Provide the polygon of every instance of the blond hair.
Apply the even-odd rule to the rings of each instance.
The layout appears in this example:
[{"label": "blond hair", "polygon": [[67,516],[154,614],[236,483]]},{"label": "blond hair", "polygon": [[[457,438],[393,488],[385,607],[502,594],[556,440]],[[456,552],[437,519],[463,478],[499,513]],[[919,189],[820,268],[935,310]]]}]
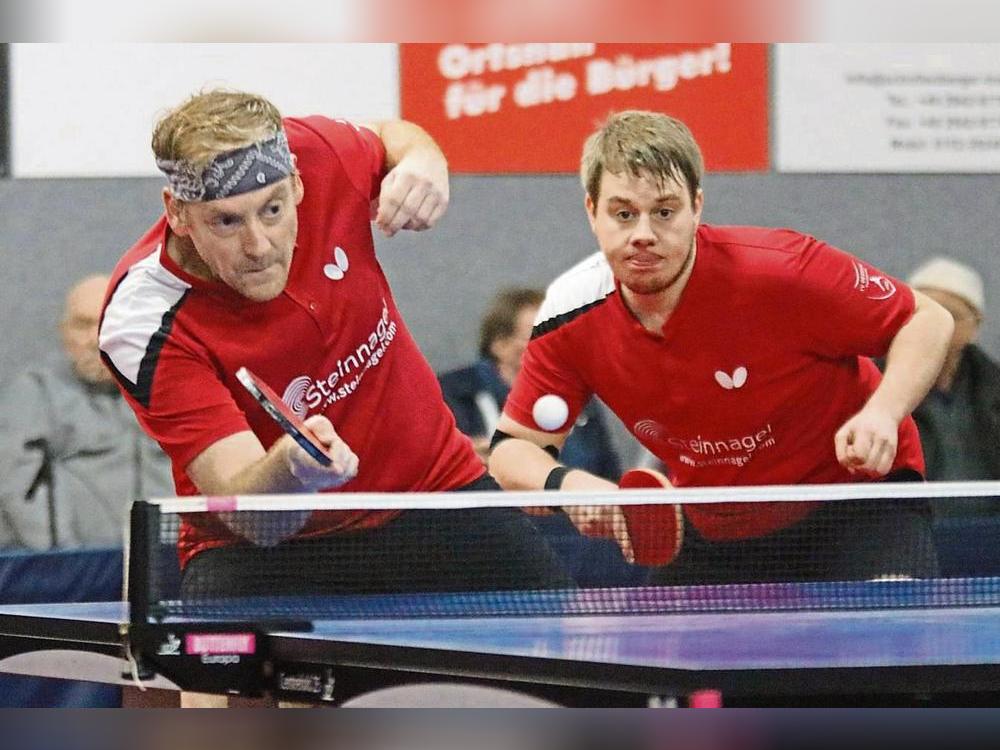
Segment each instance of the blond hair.
[{"label": "blond hair", "polygon": [[683,122],[664,114],[649,111],[629,110],[610,115],[604,124],[588,138],[584,145],[581,163],[581,180],[584,188],[596,206],[604,171],[619,175],[627,172],[636,177],[652,177],[659,183],[672,179],[687,186],[693,203],[700,187],[704,169],[701,152],[691,132]]},{"label": "blond hair", "polygon": [[197,168],[204,168],[217,155],[273,137],[282,129],[281,113],[270,101],[256,94],[219,89],[197,93],[161,117],[155,125],[152,138],[152,150],[158,160],[185,161]]}]

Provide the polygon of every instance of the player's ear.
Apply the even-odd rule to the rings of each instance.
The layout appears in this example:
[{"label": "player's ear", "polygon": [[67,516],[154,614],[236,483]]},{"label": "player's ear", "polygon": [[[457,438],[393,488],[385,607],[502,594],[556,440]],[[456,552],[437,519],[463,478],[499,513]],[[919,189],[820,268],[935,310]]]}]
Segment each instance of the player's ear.
[{"label": "player's ear", "polygon": [[184,209],[184,203],[174,197],[168,188],[163,188],[163,198],[166,217],[171,230],[175,235],[184,236],[190,233]]},{"label": "player's ear", "polygon": [[596,205],[590,194],[586,193],[584,202],[587,215],[592,231],[596,232]]},{"label": "player's ear", "polygon": [[293,182],[293,193],[294,201],[296,206],[300,204],[304,197],[304,186],[299,173],[297,171],[292,174]]},{"label": "player's ear", "polygon": [[702,210],[704,205],[704,191],[699,187],[695,195],[692,207],[694,217],[696,222],[700,222]]}]

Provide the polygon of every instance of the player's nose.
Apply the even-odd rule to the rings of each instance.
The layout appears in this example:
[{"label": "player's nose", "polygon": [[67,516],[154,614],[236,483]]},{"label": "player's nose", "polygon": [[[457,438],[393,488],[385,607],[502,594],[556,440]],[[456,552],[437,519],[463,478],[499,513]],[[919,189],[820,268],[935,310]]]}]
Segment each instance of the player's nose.
[{"label": "player's nose", "polygon": [[633,244],[641,244],[646,245],[655,243],[657,238],[653,230],[650,218],[647,214],[640,214],[637,219],[634,225],[631,240]]},{"label": "player's nose", "polygon": [[259,258],[265,256],[270,251],[271,243],[262,224],[256,221],[252,221],[247,224],[243,241],[243,249],[245,254],[249,257]]}]

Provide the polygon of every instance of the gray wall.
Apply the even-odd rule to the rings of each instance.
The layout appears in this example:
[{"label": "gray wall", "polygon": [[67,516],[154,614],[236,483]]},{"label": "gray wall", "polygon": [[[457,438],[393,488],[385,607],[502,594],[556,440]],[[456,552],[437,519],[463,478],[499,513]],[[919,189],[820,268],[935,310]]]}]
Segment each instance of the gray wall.
[{"label": "gray wall", "polygon": [[[474,356],[478,318],[489,296],[499,286],[515,283],[544,285],[572,262],[596,249],[583,212],[581,192],[575,176],[459,176],[452,180],[452,206],[439,227],[424,233],[403,233],[390,240],[379,237],[378,250],[407,321],[432,364],[439,370],[457,366]],[[981,270],[987,284],[988,308],[982,343],[995,356],[1000,356],[1000,258],[996,244],[1000,233],[1000,176],[714,174],[707,177],[705,220],[712,223],[744,223],[795,227],[864,257],[891,274],[904,276],[924,256],[943,251],[965,260]],[[4,335],[0,344],[0,382],[24,363],[45,355],[56,347],[55,327],[65,290],[78,276],[111,268],[119,256],[159,214],[161,181],[154,179],[0,180],[0,251],[5,277],[0,309]]]}]

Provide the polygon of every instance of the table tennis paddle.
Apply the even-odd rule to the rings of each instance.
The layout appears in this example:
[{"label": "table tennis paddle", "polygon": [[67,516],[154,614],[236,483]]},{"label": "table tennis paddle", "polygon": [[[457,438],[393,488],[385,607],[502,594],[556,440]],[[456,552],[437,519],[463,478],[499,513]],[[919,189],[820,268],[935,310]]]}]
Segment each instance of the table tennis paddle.
[{"label": "table tennis paddle", "polygon": [[292,412],[276,393],[262,380],[245,367],[241,367],[236,373],[237,379],[285,432],[289,435],[308,453],[323,466],[331,466],[332,458],[322,443],[294,412]]},{"label": "table tennis paddle", "polygon": [[[675,559],[682,546],[684,529],[683,514],[680,505],[621,505],[636,564],[651,566],[667,565]],[[637,468],[627,471],[619,480],[619,489],[645,489],[668,488],[672,486],[668,478],[660,472],[652,469]]]}]

